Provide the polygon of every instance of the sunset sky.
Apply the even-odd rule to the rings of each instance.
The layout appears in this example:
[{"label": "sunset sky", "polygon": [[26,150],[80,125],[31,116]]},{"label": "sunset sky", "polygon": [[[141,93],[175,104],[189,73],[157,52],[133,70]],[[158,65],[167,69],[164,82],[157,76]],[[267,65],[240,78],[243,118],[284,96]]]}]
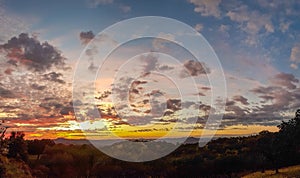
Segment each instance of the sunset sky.
[{"label": "sunset sky", "polygon": [[[85,135],[97,139],[105,139],[118,137],[135,138],[153,138],[166,135],[172,130],[170,137],[182,137],[191,131],[193,136],[201,136],[210,112],[215,116],[223,114],[222,122],[218,124],[217,135],[222,136],[248,135],[257,133],[263,130],[277,131],[277,126],[283,120],[293,118],[296,110],[300,108],[300,20],[300,2],[296,0],[256,0],[250,1],[228,0],[141,0],[137,1],[129,0],[58,0],[49,1],[29,0],[0,0],[0,119],[9,127],[8,131],[24,131],[27,138],[63,138],[82,139]],[[125,30],[120,34],[96,35],[106,28],[123,20],[142,16],[159,16],[171,18],[182,22],[192,27],[195,33],[199,33],[205,38],[217,55],[222,67],[226,81],[227,94],[225,112],[220,112],[210,103],[212,87],[207,77],[221,78],[223,74],[210,64],[210,57],[198,61],[181,47],[170,42],[190,41],[179,34],[162,33],[163,24],[157,26],[158,38],[170,40],[166,42],[158,39],[140,39],[132,41],[114,51],[103,64],[100,70],[99,54],[107,48],[117,48],[119,36],[129,34],[138,37],[144,34],[138,27],[132,27],[132,33]],[[82,80],[79,93],[82,100],[72,98],[73,82],[77,75]],[[84,83],[86,76],[95,76],[95,90],[90,92],[90,82]],[[169,55],[158,54],[157,51],[175,55],[179,59],[175,60]],[[224,92],[223,87],[216,86],[216,91]],[[94,109],[87,101],[94,100]],[[204,52],[199,49],[200,55],[210,56]],[[93,43],[101,46],[95,50]],[[198,46],[194,44],[193,49],[197,51]],[[80,115],[74,114],[74,107]],[[128,93],[125,97],[122,92]]]}]

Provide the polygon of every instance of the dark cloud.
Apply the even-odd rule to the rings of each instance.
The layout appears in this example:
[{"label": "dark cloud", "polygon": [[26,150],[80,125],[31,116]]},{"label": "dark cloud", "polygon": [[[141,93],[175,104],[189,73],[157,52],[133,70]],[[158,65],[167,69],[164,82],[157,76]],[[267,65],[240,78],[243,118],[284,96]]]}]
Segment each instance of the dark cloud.
[{"label": "dark cloud", "polygon": [[167,109],[174,111],[177,111],[181,109],[181,100],[179,99],[168,99],[166,103],[167,105]]},{"label": "dark cloud", "polygon": [[171,123],[175,123],[179,121],[178,119],[170,118],[172,119],[162,118],[164,119],[159,119],[158,122]]},{"label": "dark cloud", "polygon": [[244,105],[249,105],[248,99],[242,96],[238,95],[237,95],[233,97],[233,100],[239,102]]},{"label": "dark cloud", "polygon": [[235,117],[240,117],[244,116],[248,113],[250,112],[246,109],[244,109],[238,106],[234,105],[230,105],[225,108],[226,111],[231,113],[235,115]]},{"label": "dark cloud", "polygon": [[88,44],[95,36],[93,32],[92,31],[88,31],[86,32],[80,32],[80,35],[79,36],[82,44]]},{"label": "dark cloud", "polygon": [[112,93],[111,91],[107,90],[98,94],[100,95],[97,97],[94,98],[97,99],[101,100],[109,97]]},{"label": "dark cloud", "polygon": [[41,43],[35,38],[31,37],[25,33],[21,33],[18,37],[14,37],[10,39],[7,43],[0,46],[3,49],[7,51],[8,63],[14,65],[14,66],[23,65],[27,66],[28,69],[35,72],[39,72],[44,71],[51,68],[52,66],[61,67],[65,66],[65,60],[67,59],[62,56],[61,52],[47,42]]},{"label": "dark cloud", "polygon": [[256,94],[265,95],[269,94],[270,93],[275,89],[279,87],[270,86],[266,87],[258,86],[260,87],[257,87],[253,89],[249,90],[252,92]]},{"label": "dark cloud", "polygon": [[130,88],[129,93],[132,94],[140,94],[140,90],[144,89],[142,88],[144,87],[139,87],[139,85],[145,84],[148,82],[146,81],[142,81],[136,80],[132,82]]},{"label": "dark cloud", "polygon": [[56,82],[61,84],[65,84],[65,81],[60,78],[63,76],[61,73],[53,72],[48,73],[43,75],[44,79],[49,81]]},{"label": "dark cloud", "polygon": [[[253,93],[257,95],[261,100],[261,105],[257,105],[250,108],[248,107],[249,105],[248,100],[245,100],[245,98],[240,96],[234,96],[232,101],[227,101],[226,106],[226,112],[223,117],[222,124],[226,126],[230,125],[241,124],[248,124],[271,125],[277,125],[284,119],[287,117],[281,114],[285,112],[290,112],[296,110],[300,105],[297,98],[298,95],[297,90],[291,91],[286,87],[281,87],[272,85],[266,87],[260,86],[250,90]],[[237,106],[237,102],[244,103],[243,107]]]},{"label": "dark cloud", "polygon": [[32,84],[31,87],[32,89],[37,90],[43,90],[47,87],[45,86],[36,84]]},{"label": "dark cloud", "polygon": [[207,115],[210,111],[211,110],[213,109],[214,110],[210,105],[202,104],[199,105],[199,110],[200,110],[206,113]]},{"label": "dark cloud", "polygon": [[11,91],[4,88],[0,86],[0,97],[5,98],[14,98],[15,96],[15,94]]},{"label": "dark cloud", "polygon": [[164,116],[168,116],[174,114],[174,111],[170,110],[165,110],[164,112]]},{"label": "dark cloud", "polygon": [[300,89],[295,85],[300,82],[293,74],[280,73],[270,79],[271,86],[260,86],[250,90],[253,93],[257,95],[262,100],[260,101],[261,105],[260,106],[256,106],[248,116],[255,120],[259,120],[259,119],[263,120],[267,123],[277,118],[280,120],[284,119],[286,116],[282,115],[282,113],[287,112],[292,112],[300,107],[299,100],[299,94]]},{"label": "dark cloud", "polygon": [[263,99],[264,102],[270,101],[274,104],[270,105],[264,105],[262,106],[266,109],[267,106],[273,107],[277,109],[281,109],[279,108],[282,107],[282,109],[289,105],[289,103],[293,101],[293,94],[286,89],[282,87],[273,87],[275,86],[263,87],[261,86],[254,89],[250,90],[251,91],[254,93],[258,94],[261,99]]},{"label": "dark cloud", "polygon": [[74,110],[72,106],[65,106],[61,108],[60,113],[62,115],[69,115],[70,113],[74,113]]},{"label": "dark cloud", "polygon": [[296,87],[295,83],[299,83],[299,80],[295,78],[296,77],[292,74],[280,73],[276,75],[270,80],[272,84],[276,85],[277,86],[285,87],[289,89],[296,89]]},{"label": "dark cloud", "polygon": [[62,104],[55,101],[52,101],[48,102],[44,102],[39,105],[39,107],[41,107],[49,111],[55,109],[59,109],[63,107],[63,105]]},{"label": "dark cloud", "polygon": [[226,106],[231,106],[235,105],[235,101],[231,101],[227,100],[226,102]]},{"label": "dark cloud", "polygon": [[[184,63],[184,66],[186,70],[183,70],[180,75],[180,77],[184,78],[192,76],[198,76],[204,74],[208,74],[210,73],[210,69],[205,65],[206,64],[198,61],[193,60],[189,60]],[[188,73],[185,72],[187,71]]]},{"label": "dark cloud", "polygon": [[132,81],[132,85],[137,86],[137,85],[146,84],[148,82],[146,81],[141,81],[137,80],[133,82]]},{"label": "dark cloud", "polygon": [[266,121],[270,121],[275,119],[273,118],[280,118],[281,116],[281,120],[285,118],[285,116],[281,114],[284,112],[292,112],[297,109],[298,109],[300,105],[299,102],[299,95],[298,88],[294,90],[290,91],[290,87],[282,86],[283,87],[276,86],[272,86],[264,87],[260,86],[251,90],[254,94],[258,94],[259,98],[261,98],[261,101],[262,105],[254,108],[252,113],[248,115],[250,116],[248,117],[256,118],[260,118],[265,120]]},{"label": "dark cloud", "polygon": [[201,87],[202,90],[211,90],[211,88],[209,87]]}]

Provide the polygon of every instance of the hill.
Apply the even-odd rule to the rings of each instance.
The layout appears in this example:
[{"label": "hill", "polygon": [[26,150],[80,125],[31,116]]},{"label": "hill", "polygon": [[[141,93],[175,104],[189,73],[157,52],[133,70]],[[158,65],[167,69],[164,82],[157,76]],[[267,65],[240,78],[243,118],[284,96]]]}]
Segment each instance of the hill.
[{"label": "hill", "polygon": [[276,175],[274,170],[268,170],[264,172],[266,173],[256,172],[243,176],[243,178],[259,178],[263,177],[276,178],[293,178],[300,177],[300,165],[296,165],[298,166],[292,166],[279,169],[279,173],[277,174]]},{"label": "hill", "polygon": [[19,161],[14,159],[10,159],[1,155],[0,156],[0,177],[11,178],[17,178],[15,177],[22,178],[30,178],[32,177],[29,166],[22,161]]}]

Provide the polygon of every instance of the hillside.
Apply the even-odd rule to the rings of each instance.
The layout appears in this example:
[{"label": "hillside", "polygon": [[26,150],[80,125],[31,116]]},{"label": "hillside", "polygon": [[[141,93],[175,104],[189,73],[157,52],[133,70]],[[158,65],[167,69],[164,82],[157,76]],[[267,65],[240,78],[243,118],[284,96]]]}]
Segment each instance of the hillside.
[{"label": "hillside", "polygon": [[14,159],[10,159],[1,155],[0,156],[0,177],[11,178],[31,178],[32,176],[30,172],[30,169],[28,165],[21,161],[18,161]]},{"label": "hillside", "polygon": [[274,178],[295,178],[300,177],[300,165],[296,165],[298,166],[292,166],[279,169],[279,173],[277,174],[276,175],[274,170],[268,170],[264,172],[266,173],[256,172],[252,173],[242,177],[245,178],[259,178],[263,177]]}]

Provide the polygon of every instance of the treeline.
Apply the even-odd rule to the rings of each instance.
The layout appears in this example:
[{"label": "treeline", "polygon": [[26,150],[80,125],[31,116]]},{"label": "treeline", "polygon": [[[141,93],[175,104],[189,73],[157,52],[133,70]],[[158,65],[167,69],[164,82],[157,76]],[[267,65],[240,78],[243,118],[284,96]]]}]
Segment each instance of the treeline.
[{"label": "treeline", "polygon": [[300,164],[300,110],[298,110],[295,117],[287,122],[283,122],[279,126],[279,132],[273,133],[266,131],[262,131],[258,135],[245,137],[221,138],[209,142],[206,146],[199,148],[197,144],[188,144],[182,145],[176,150],[168,156],[154,161],[139,163],[126,162],[114,159],[102,153],[90,145],[70,145],[56,144],[51,140],[24,140],[24,135],[21,133],[14,133],[6,140],[7,150],[5,154],[9,157],[22,160],[30,166],[32,175],[38,177],[150,177],[148,176],[157,177],[239,177],[244,174],[255,171],[263,171],[266,169],[274,169],[274,173],[281,167]]}]

